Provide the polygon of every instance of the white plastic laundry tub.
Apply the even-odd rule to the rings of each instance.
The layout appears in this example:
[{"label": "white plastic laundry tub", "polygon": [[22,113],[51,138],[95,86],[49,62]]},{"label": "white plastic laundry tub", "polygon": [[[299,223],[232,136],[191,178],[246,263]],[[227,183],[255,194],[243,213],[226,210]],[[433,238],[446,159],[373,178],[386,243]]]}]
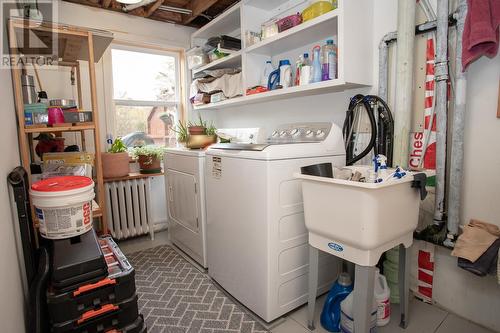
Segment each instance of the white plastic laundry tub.
[{"label": "white plastic laundry tub", "polygon": [[51,178],[34,183],[31,187],[30,194],[32,202],[35,207],[36,216],[39,222],[39,230],[42,237],[50,239],[62,239],[76,236],[84,233],[92,229],[92,201],[95,195],[94,190],[94,183],[91,178],[80,176],[65,176]]},{"label": "white plastic laundry tub", "polygon": [[[412,235],[417,225],[420,199],[418,189],[410,187],[414,176],[410,174],[398,181],[379,183],[364,183],[330,178],[296,174],[295,177],[302,179],[302,187],[306,226],[309,232],[309,243],[313,246],[324,251],[363,266],[372,266],[376,264],[383,252],[401,243],[408,247],[412,244]],[[366,171],[366,168],[350,167],[355,170]]]}]

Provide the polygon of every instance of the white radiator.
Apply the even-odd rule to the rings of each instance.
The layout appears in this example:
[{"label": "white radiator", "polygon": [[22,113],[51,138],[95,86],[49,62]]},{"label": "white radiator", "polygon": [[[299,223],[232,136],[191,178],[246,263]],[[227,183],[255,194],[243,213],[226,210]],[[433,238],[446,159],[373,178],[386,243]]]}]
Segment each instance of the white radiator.
[{"label": "white radiator", "polygon": [[151,216],[150,197],[151,183],[150,178],[143,178],[129,180],[110,182],[105,182],[106,204],[106,208],[109,228],[113,237],[119,240],[146,234],[150,233],[152,239],[154,239],[154,233],[153,222]]}]

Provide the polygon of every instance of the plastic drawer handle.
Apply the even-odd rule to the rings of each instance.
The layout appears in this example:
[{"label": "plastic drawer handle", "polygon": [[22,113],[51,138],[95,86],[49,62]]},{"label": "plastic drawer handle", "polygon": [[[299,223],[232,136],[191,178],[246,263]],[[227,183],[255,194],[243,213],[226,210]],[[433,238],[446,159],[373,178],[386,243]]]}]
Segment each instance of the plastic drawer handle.
[{"label": "plastic drawer handle", "polygon": [[120,308],[116,305],[111,304],[107,304],[96,310],[91,310],[84,313],[82,315],[80,319],[78,319],[77,323],[80,324],[92,318],[108,312],[111,312],[119,309]]},{"label": "plastic drawer handle", "polygon": [[114,279],[106,278],[104,279],[99,281],[93,284],[90,284],[79,287],[76,291],[73,292],[73,296],[77,296],[88,291],[102,287],[107,285],[111,285],[116,284],[116,280]]}]

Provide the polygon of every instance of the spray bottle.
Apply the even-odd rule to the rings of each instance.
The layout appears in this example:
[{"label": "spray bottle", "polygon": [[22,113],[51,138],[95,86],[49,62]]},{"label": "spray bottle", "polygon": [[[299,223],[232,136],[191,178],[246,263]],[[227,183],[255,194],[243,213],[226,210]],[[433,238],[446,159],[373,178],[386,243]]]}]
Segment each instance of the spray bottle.
[{"label": "spray bottle", "polygon": [[320,55],[321,47],[318,45],[313,48],[313,54],[312,73],[312,77],[311,81],[312,83],[316,82],[320,82],[322,79],[322,70],[321,66]]}]

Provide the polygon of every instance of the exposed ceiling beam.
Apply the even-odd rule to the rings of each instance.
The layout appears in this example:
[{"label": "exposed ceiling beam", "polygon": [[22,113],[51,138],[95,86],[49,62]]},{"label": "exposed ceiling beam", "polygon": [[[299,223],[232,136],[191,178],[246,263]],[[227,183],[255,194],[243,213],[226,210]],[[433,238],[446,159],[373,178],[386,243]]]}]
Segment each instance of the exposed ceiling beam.
[{"label": "exposed ceiling beam", "polygon": [[110,5],[112,1],[110,0],[103,0],[102,3],[102,7],[104,8],[108,8]]},{"label": "exposed ceiling beam", "polygon": [[213,5],[219,1],[220,0],[192,0],[187,6],[186,8],[192,10],[192,14],[188,16],[185,17],[182,23],[187,24],[194,20],[194,19]]},{"label": "exposed ceiling beam", "polygon": [[149,8],[147,8],[145,15],[145,17],[149,17],[163,4],[164,0],[157,0],[157,1],[149,6]]}]

